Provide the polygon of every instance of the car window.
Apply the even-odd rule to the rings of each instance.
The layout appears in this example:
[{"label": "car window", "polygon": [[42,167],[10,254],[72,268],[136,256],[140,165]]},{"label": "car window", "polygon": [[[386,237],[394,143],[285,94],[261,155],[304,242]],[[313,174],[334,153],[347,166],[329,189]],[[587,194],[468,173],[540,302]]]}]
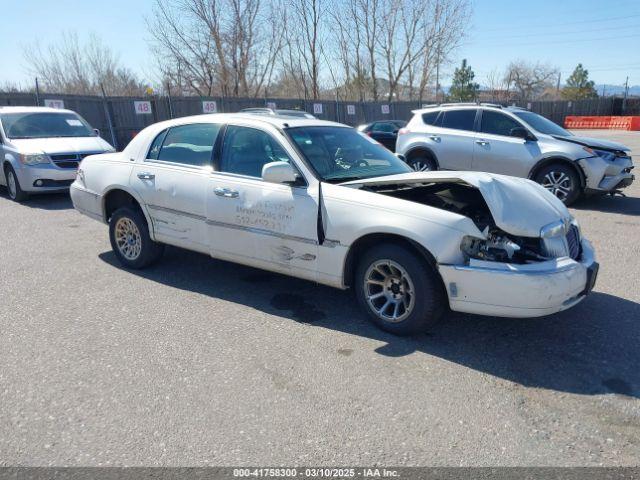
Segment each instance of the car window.
[{"label": "car window", "polygon": [[213,150],[217,136],[220,130],[221,126],[217,124],[203,123],[197,124],[183,125],[170,128],[166,134],[161,147],[156,159],[169,162],[201,167],[211,165]]},{"label": "car window", "polygon": [[522,125],[517,121],[502,113],[489,110],[483,110],[482,114],[480,131],[484,133],[507,136],[511,136],[511,130],[515,128],[522,128]]},{"label": "car window", "polygon": [[429,125],[435,125],[437,119],[440,112],[436,110],[437,111],[433,111],[422,114],[422,119],[424,124]]},{"label": "car window", "polygon": [[268,133],[254,128],[229,125],[224,136],[222,156],[220,166],[220,171],[260,178],[262,174],[262,169],[265,164],[277,161],[283,161],[291,163],[291,159],[282,146]]},{"label": "car window", "polygon": [[158,155],[162,146],[162,143],[166,135],[168,130],[164,130],[156,136],[150,147],[146,158],[156,160],[158,159]]},{"label": "car window", "polygon": [[447,110],[443,112],[444,116],[442,122],[442,127],[445,128],[461,130],[472,131],[474,130],[474,125],[476,113],[476,109],[465,109],[463,110]]},{"label": "car window", "polygon": [[373,124],[372,131],[377,132],[392,133],[399,128],[395,125],[391,123],[383,122],[378,122]]}]

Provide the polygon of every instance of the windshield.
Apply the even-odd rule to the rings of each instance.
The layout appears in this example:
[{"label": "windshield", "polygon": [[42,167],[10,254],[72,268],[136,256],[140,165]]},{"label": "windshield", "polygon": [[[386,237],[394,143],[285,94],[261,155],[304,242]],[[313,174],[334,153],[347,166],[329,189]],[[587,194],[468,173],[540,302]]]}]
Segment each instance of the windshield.
[{"label": "windshield", "polygon": [[535,113],[527,111],[513,111],[513,113],[532,127],[537,131],[544,134],[563,136],[572,136],[571,133],[553,122]]},{"label": "windshield", "polygon": [[0,115],[0,119],[7,137],[15,139],[43,138],[60,137],[87,137],[96,136],[96,134],[85,120],[73,113],[63,112],[23,112],[19,113],[7,113]]},{"label": "windshield", "polygon": [[323,180],[334,183],[338,183],[353,180],[411,172],[410,168],[393,154],[374,140],[352,128],[315,126],[316,127],[299,127],[286,130],[304,156]]}]

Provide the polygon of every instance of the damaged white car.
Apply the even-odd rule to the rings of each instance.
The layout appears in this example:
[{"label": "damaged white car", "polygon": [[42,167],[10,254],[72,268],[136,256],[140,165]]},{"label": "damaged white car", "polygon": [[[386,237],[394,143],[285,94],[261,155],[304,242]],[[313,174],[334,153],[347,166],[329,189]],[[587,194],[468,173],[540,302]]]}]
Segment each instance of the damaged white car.
[{"label": "damaged white car", "polygon": [[582,300],[593,288],[598,268],[592,247],[562,202],[538,184],[528,180],[485,173],[465,172],[411,172],[407,165],[375,141],[347,126],[319,120],[245,114],[217,114],[178,119],[153,125],[138,134],[123,152],[91,156],[83,160],[70,191],[76,210],[108,224],[111,243],[117,259],[127,268],[143,268],[160,258],[164,243],[198,251],[212,256],[345,289],[353,288],[361,305],[378,326],[393,333],[408,334],[425,330],[445,310],[511,317],[536,317],[568,309]]}]

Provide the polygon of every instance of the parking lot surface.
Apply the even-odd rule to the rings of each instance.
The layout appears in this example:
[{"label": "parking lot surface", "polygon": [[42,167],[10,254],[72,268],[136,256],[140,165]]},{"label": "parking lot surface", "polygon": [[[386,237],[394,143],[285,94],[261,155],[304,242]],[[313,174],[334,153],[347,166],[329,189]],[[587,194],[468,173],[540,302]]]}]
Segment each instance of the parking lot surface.
[{"label": "parking lot surface", "polygon": [[[608,465],[638,465],[640,456],[640,182],[627,189],[628,198],[594,198],[579,202],[572,210],[596,248],[601,268],[594,294],[572,310],[541,319],[515,320],[449,313],[429,334],[413,338],[397,338],[372,327],[357,307],[352,294],[170,248],[160,263],[145,271],[127,271],[119,267],[109,245],[106,227],[75,212],[67,195],[36,197],[22,205],[9,201],[4,190],[0,192],[0,356],[0,465],[373,465]],[[582,132],[619,141],[634,147],[635,163],[640,163],[640,132]]]}]

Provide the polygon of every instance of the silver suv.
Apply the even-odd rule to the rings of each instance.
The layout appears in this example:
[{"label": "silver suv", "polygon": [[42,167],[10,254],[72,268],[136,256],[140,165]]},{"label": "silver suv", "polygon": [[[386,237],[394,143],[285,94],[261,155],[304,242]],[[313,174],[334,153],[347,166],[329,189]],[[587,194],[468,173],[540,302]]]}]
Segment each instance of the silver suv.
[{"label": "silver suv", "polygon": [[410,166],[415,170],[422,171],[439,169],[448,170],[469,170],[490,172],[532,179],[547,188],[566,204],[570,204],[584,193],[615,193],[628,186],[634,181],[633,166],[629,148],[621,144],[590,138],[576,136],[540,115],[523,109],[489,104],[442,104],[414,111],[414,116],[404,129],[399,130],[396,152],[403,155]]}]

